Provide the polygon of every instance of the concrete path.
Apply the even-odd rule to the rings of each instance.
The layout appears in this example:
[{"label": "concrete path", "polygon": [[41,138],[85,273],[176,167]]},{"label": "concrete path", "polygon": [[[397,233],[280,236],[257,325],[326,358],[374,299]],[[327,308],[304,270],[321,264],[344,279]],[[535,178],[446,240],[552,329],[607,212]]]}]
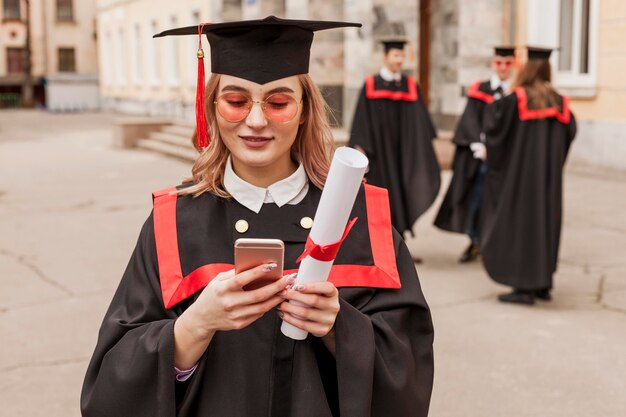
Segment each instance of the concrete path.
[{"label": "concrete path", "polygon": [[[0,416],[63,417],[79,416],[78,401],[84,373],[96,340],[99,324],[120,278],[141,227],[151,207],[150,192],[177,183],[189,173],[189,164],[147,152],[112,149],[110,114],[58,115],[28,111],[0,111],[0,405]],[[565,187],[565,218],[560,265],[553,302],[527,307],[503,305],[494,300],[497,294],[507,289],[491,282],[479,263],[460,266],[455,260],[466,244],[464,237],[441,232],[431,226],[434,208],[417,223],[417,238],[408,242],[411,250],[426,260],[417,268],[436,323],[436,377],[430,416],[437,417],[464,417],[583,416],[624,417],[626,409],[626,175],[573,167],[568,170]]]}]

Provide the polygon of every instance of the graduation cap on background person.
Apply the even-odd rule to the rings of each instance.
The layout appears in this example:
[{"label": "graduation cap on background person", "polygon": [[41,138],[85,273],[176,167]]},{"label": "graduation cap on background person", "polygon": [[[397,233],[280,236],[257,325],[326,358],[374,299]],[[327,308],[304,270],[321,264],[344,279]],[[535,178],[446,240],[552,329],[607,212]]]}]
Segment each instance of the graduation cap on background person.
[{"label": "graduation cap on background person", "polygon": [[527,57],[530,61],[530,59],[543,59],[548,60],[553,50],[558,50],[558,48],[551,48],[531,46],[527,46]]},{"label": "graduation cap on background person", "polygon": [[509,46],[494,46],[494,55],[497,56],[507,57],[510,56],[515,56],[515,47]]},{"label": "graduation cap on background person", "polygon": [[400,37],[390,37],[386,38],[379,39],[379,41],[383,44],[384,50],[384,52],[387,53],[392,49],[396,49],[403,50],[405,45],[408,41],[404,38]]},{"label": "graduation cap on background person", "polygon": [[408,42],[406,41],[407,40],[394,38],[389,40],[385,39],[380,41],[385,49],[385,53],[386,53],[393,49],[397,49],[404,50],[404,45]]},{"label": "graduation cap on background person", "polygon": [[205,23],[197,25],[167,30],[152,36],[155,38],[167,36],[196,35],[200,38],[197,55],[198,61],[198,75],[196,99],[196,118],[198,141],[198,146],[202,148],[208,146],[209,142],[204,104],[204,52],[202,48],[202,34],[206,35],[211,48],[211,72],[239,77],[260,84],[295,75],[309,73],[310,49],[315,31],[345,27],[362,27],[359,23],[344,22],[283,19],[272,16],[263,19],[217,23]]}]

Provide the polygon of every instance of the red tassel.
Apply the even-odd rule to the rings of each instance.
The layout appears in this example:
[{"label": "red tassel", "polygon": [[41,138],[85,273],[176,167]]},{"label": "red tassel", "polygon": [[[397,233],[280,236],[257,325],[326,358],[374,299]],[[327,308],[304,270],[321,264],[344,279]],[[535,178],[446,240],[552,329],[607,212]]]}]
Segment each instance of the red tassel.
[{"label": "red tassel", "polygon": [[198,63],[197,88],[196,97],[196,117],[197,139],[197,146],[202,149],[207,147],[210,142],[204,104],[205,96],[205,81],[204,58],[204,52],[202,48],[202,37],[204,24],[198,25],[199,31],[199,44],[197,53]]}]

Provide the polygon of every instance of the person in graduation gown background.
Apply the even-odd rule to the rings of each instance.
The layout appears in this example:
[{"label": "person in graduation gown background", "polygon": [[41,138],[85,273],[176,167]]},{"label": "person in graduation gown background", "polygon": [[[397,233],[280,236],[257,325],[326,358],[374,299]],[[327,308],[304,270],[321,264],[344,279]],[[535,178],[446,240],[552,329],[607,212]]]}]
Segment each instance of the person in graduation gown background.
[{"label": "person in graduation gown background", "polygon": [[482,237],[482,256],[485,268],[494,281],[512,287],[512,292],[500,295],[499,301],[533,305],[536,299],[550,300],[554,274],[557,266],[562,218],[563,169],[570,146],[576,133],[576,122],[567,98],[558,94],[551,83],[550,48],[528,47],[528,60],[519,73],[513,86],[513,93],[487,106],[484,125],[486,136],[487,162],[483,206],[485,222]]},{"label": "person in graduation gown background", "polygon": [[370,161],[367,183],[389,189],[393,226],[402,234],[407,230],[413,235],[412,227],[418,218],[429,208],[436,198],[440,185],[440,169],[434,150],[432,141],[437,135],[436,131],[418,85],[413,77],[401,73],[405,57],[404,48],[406,41],[402,39],[386,39],[382,41],[384,48],[384,64],[378,74],[368,76],[360,93],[352,123],[349,144],[365,153]]},{"label": "person in graduation gown background", "polygon": [[[212,74],[206,86],[199,76],[199,106],[196,144],[201,152],[192,169],[192,181],[154,193],[154,209],[144,225],[127,268],[105,316],[80,396],[83,417],[151,416],[300,417],[427,416],[433,381],[433,324],[413,262],[402,238],[393,231],[386,190],[367,185],[362,186],[351,214],[359,218],[339,250],[328,281],[293,286],[298,256],[302,253],[328,171],[333,141],[323,98],[307,73],[314,31],[359,24],[278,19],[272,16],[261,20],[200,25],[166,31],[156,36],[206,34],[211,46]],[[233,268],[233,243],[238,237],[277,238],[285,241],[285,277],[259,288],[244,290],[245,286],[265,277],[277,265],[269,263],[235,275]],[[279,332],[282,319],[310,333],[304,341],[293,340]],[[294,305],[296,300],[311,308]]]},{"label": "person in graduation gown background", "polygon": [[491,61],[492,75],[488,80],[475,82],[469,87],[467,104],[454,133],[453,142],[456,146],[452,169],[453,175],[450,184],[434,222],[435,226],[444,230],[468,235],[471,241],[458,260],[463,263],[475,260],[480,252],[479,222],[483,183],[486,170],[483,124],[483,114],[487,105],[501,98],[510,90],[515,60],[515,48],[506,46],[494,47],[494,55]]}]

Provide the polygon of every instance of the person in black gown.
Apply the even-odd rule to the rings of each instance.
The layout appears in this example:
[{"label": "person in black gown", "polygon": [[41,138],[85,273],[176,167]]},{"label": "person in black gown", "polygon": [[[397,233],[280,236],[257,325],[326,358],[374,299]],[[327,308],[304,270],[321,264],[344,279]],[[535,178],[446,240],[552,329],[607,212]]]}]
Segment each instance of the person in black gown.
[{"label": "person in black gown", "polygon": [[412,227],[417,219],[429,208],[436,198],[440,185],[440,169],[434,150],[432,141],[437,135],[418,85],[413,77],[405,75],[401,71],[405,56],[404,51],[405,39],[387,39],[383,42],[385,51],[384,65],[378,74],[368,76],[363,87],[358,100],[352,124],[349,145],[363,151],[370,160],[370,167],[367,176],[368,183],[388,189],[390,195],[393,226],[402,234],[407,230],[413,235]]},{"label": "person in black gown", "polygon": [[486,107],[484,126],[486,137],[487,171],[485,179],[483,209],[485,218],[481,241],[482,258],[488,274],[494,281],[512,287],[512,292],[500,295],[499,301],[533,305],[536,299],[550,300],[553,278],[557,265],[562,216],[563,169],[570,146],[576,134],[576,122],[567,98],[558,94],[551,83],[550,49],[533,47],[528,47],[528,60],[517,76],[512,94]]},{"label": "person in black gown", "polygon": [[453,176],[434,223],[438,227],[444,230],[468,235],[470,243],[459,259],[461,263],[474,261],[480,253],[480,220],[483,182],[486,171],[483,124],[483,114],[487,105],[501,98],[510,90],[515,59],[515,48],[504,46],[494,47],[494,55],[491,62],[493,74],[489,80],[475,82],[469,87],[467,104],[455,131],[453,142],[456,146],[453,164]]},{"label": "person in black gown", "polygon": [[[201,77],[196,145],[202,150],[193,167],[191,181],[153,193],[153,211],[143,226],[136,247],[102,323],[95,350],[86,374],[80,401],[83,417],[159,416],[296,417],[427,416],[433,381],[433,328],[429,309],[422,293],[414,265],[402,238],[392,228],[387,191],[370,185],[362,186],[351,214],[358,219],[339,250],[328,281],[293,285],[298,257],[303,251],[329,168],[333,143],[324,100],[308,74],[310,45],[315,31],[359,24],[279,19],[272,16],[259,20],[201,25],[165,31],[157,36],[206,34],[211,46],[211,75],[206,87]],[[235,275],[233,268],[233,244],[238,237],[277,238],[285,243],[285,277],[259,288],[244,290],[249,284],[266,277],[277,265],[268,263]],[[280,333],[282,319],[310,333],[305,340],[293,340]]]}]

